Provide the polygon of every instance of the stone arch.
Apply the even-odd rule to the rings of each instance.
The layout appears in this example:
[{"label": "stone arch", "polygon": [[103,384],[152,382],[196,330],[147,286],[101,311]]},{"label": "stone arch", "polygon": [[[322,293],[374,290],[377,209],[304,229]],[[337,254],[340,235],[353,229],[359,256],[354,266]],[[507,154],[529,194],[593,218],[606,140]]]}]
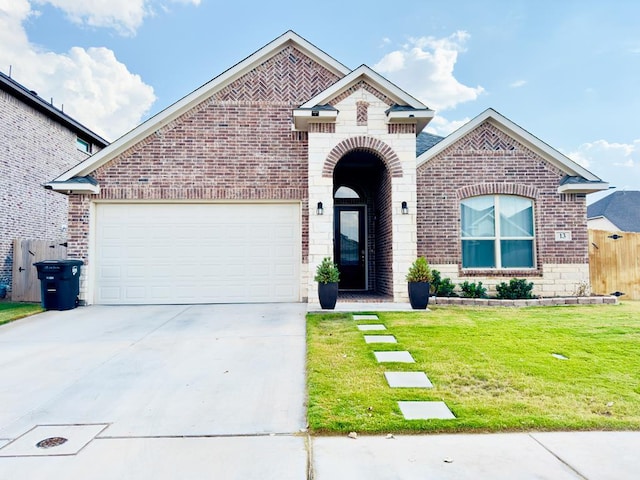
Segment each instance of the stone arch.
[{"label": "stone arch", "polygon": [[332,177],[335,168],[340,159],[349,152],[357,150],[369,152],[380,158],[384,163],[392,177],[399,178],[403,176],[402,168],[400,160],[391,147],[385,143],[377,139],[366,136],[350,137],[342,141],[332,149],[324,163],[322,174],[323,177]]}]

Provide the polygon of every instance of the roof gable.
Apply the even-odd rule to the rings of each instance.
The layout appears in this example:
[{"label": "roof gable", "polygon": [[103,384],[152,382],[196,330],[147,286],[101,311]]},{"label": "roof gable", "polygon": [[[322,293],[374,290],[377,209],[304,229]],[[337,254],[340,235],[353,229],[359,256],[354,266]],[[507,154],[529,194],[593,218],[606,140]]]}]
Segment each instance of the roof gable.
[{"label": "roof gable", "polygon": [[[107,147],[48,183],[47,186],[55,190],[67,190],[67,181],[75,177],[82,177],[88,175],[101,166],[107,163],[195,107],[265,62],[286,48],[292,46],[299,51],[325,68],[340,79],[351,71],[346,67],[292,31],[288,31],[240,62],[127,133]],[[75,191],[83,193],[80,189]]]},{"label": "roof gable", "polygon": [[[539,155],[566,175],[565,179],[559,187],[559,193],[586,193],[608,189],[608,184],[595,175],[505,117],[493,109],[489,108],[419,156],[417,160],[419,166],[429,161],[456,143],[462,140],[468,134],[483,124],[487,122],[512,139],[528,148]],[[507,141],[501,140],[501,144],[494,147],[508,150],[514,147]],[[490,143],[493,140],[486,140]]]},{"label": "roof gable", "polygon": [[[386,113],[388,120],[402,123],[411,122],[416,123],[416,131],[420,132],[434,116],[434,112],[421,102],[398,87],[365,65],[361,65],[326,89],[304,103],[294,113],[296,128],[304,129],[309,116],[319,116],[319,110],[327,105],[334,105],[361,88],[363,88],[379,98],[391,107]],[[329,120],[333,120],[335,114],[327,115]]]}]

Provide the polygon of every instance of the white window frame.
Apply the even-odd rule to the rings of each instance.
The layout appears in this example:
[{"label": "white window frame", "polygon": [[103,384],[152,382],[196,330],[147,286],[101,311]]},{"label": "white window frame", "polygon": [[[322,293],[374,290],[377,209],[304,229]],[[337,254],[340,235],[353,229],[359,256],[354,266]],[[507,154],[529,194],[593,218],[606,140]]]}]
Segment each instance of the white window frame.
[{"label": "white window frame", "polygon": [[80,137],[76,137],[76,147],[78,150],[88,154],[91,154],[92,150],[92,146],[91,142],[85,140]]},{"label": "white window frame", "polygon": [[[464,201],[472,198],[493,197],[494,213],[494,236],[463,236],[462,214],[460,220],[461,262],[463,270],[535,270],[537,267],[536,263],[537,255],[535,220],[535,202],[531,198],[519,195],[497,194],[491,195],[480,195],[466,198],[461,200],[460,205],[460,210]],[[501,234],[500,197],[515,197],[527,200],[531,203],[532,217],[532,236],[509,237],[503,238]],[[466,240],[493,241],[495,265],[494,267],[465,267],[464,264],[462,242]],[[502,267],[501,240],[524,240],[532,242],[532,267]]]}]

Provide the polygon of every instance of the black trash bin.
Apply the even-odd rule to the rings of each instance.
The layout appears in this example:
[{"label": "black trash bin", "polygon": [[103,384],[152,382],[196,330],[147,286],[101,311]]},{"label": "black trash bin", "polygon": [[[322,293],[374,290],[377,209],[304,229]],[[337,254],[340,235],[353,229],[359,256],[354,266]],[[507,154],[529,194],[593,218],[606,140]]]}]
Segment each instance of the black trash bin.
[{"label": "black trash bin", "polygon": [[67,310],[75,308],[78,302],[80,273],[83,262],[79,260],[47,260],[34,263],[38,273],[38,278],[41,282],[41,300],[43,308],[47,310]]}]

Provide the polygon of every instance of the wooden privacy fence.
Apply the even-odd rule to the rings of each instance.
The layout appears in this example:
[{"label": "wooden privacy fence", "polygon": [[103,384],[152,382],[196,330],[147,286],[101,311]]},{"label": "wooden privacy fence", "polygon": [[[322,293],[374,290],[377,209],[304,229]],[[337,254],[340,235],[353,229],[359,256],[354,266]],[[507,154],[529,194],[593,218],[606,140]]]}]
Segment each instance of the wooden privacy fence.
[{"label": "wooden privacy fence", "polygon": [[591,290],[595,294],[614,294],[618,292],[625,294],[620,299],[640,299],[640,233],[612,232],[597,230],[589,230],[589,257]]},{"label": "wooden privacy fence", "polygon": [[41,302],[40,282],[37,277],[37,269],[32,265],[37,261],[67,259],[67,245],[66,240],[47,241],[28,239],[14,239],[13,251],[12,290],[11,296],[13,301],[26,302]]}]

